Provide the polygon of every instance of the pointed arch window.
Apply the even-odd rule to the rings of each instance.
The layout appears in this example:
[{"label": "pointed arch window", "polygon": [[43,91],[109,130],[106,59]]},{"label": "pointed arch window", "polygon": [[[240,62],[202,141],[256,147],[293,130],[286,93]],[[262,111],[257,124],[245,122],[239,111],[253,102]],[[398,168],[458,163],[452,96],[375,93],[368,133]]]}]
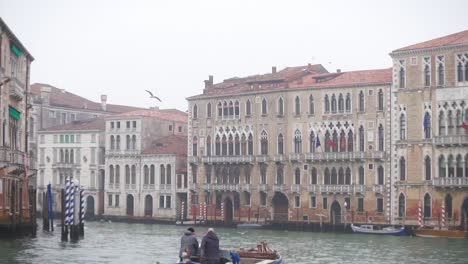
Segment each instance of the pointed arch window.
[{"label": "pointed arch window", "polygon": [[120,183],[120,165],[116,165],[115,168],[115,183],[118,184]]},{"label": "pointed arch window", "polygon": [[399,161],[400,177],[400,181],[405,181],[406,179],[406,161],[404,157],[401,157]]},{"label": "pointed arch window", "polygon": [[218,118],[222,118],[223,110],[221,101],[220,103],[219,101],[217,106],[218,112]]},{"label": "pointed arch window", "polygon": [[261,155],[268,155],[268,137],[266,132],[264,131],[262,131],[261,136]]},{"label": "pointed arch window", "polygon": [[445,120],[444,112],[442,111],[440,111],[439,114],[439,135],[441,135],[439,136],[446,135],[445,124],[446,121]]},{"label": "pointed arch window", "polygon": [[339,149],[340,147],[339,151],[342,152],[346,152],[346,146],[347,144],[346,139],[346,135],[344,130],[341,130],[339,142]]},{"label": "pointed arch window", "polygon": [[150,184],[153,185],[155,184],[155,166],[152,164],[151,163],[150,170]]},{"label": "pointed arch window", "polygon": [[452,154],[451,153],[448,157],[448,177],[454,177],[455,175],[455,169],[454,158]]},{"label": "pointed arch window", "polygon": [[330,139],[330,135],[329,131],[326,131],[324,138],[324,146],[325,152],[330,152],[330,143],[329,145]]},{"label": "pointed arch window", "polygon": [[147,165],[144,165],[143,170],[144,174],[143,172],[144,176],[144,185],[148,185],[149,183],[149,169]]},{"label": "pointed arch window", "polygon": [[437,73],[438,71],[438,84],[439,86],[443,86],[445,83],[445,70],[444,65],[443,63],[439,63],[438,66]]},{"label": "pointed arch window", "polygon": [[314,103],[314,99],[312,95],[310,95],[309,98],[309,114],[312,115],[314,114],[315,110]]},{"label": "pointed arch window", "polygon": [[439,178],[445,178],[446,176],[446,163],[445,158],[442,154],[439,158]]},{"label": "pointed arch window", "polygon": [[130,184],[130,167],[131,166],[127,165],[125,167],[125,184],[128,184],[126,185]]},{"label": "pointed arch window", "polygon": [[318,183],[317,175],[317,171],[315,167],[314,166],[311,170],[311,184],[315,184],[314,185]]},{"label": "pointed arch window", "polygon": [[160,184],[164,184],[166,183],[166,179],[165,172],[166,174],[165,166],[161,164],[160,167]]},{"label": "pointed arch window", "polygon": [[301,109],[300,100],[299,96],[296,96],[295,101],[295,114],[296,116],[301,114]]},{"label": "pointed arch window", "polygon": [[195,104],[193,107],[193,116],[192,114],[193,119],[197,119],[198,117],[198,106]]},{"label": "pointed arch window", "polygon": [[284,168],[282,164],[279,164],[277,167],[277,176],[276,183],[280,185],[283,184],[284,184]]},{"label": "pointed arch window", "polygon": [[384,96],[383,91],[381,88],[378,93],[378,109],[379,111],[383,111],[384,109]]},{"label": "pointed arch window", "polygon": [[399,196],[398,203],[398,217],[404,217],[406,214],[406,201],[405,197],[403,193],[402,192]]},{"label": "pointed arch window", "polygon": [[333,140],[332,140],[333,142],[331,148],[332,146],[333,152],[338,152],[338,147],[339,143],[338,138],[338,134],[336,130],[333,133]]},{"label": "pointed arch window", "polygon": [[241,151],[242,155],[247,155],[247,140],[245,134],[242,134],[241,139]]},{"label": "pointed arch window", "polygon": [[136,184],[136,166],[134,165],[132,165],[131,170],[131,183],[132,185]]},{"label": "pointed arch window", "polygon": [[207,118],[211,118],[212,116],[212,106],[210,102],[207,104]]},{"label": "pointed arch window", "polygon": [[364,151],[365,149],[365,137],[364,130],[363,126],[360,126],[359,131],[359,151]]},{"label": "pointed arch window", "polygon": [[380,185],[384,185],[384,170],[383,166],[379,166],[378,169],[378,175],[377,184]]},{"label": "pointed arch window", "polygon": [[425,179],[426,181],[430,181],[432,179],[432,175],[431,158],[428,156],[426,156],[425,159],[425,167],[424,165],[425,169]]},{"label": "pointed arch window", "polygon": [[344,111],[345,106],[344,105],[344,99],[342,94],[339,94],[338,103],[338,109],[339,113],[343,113]]},{"label": "pointed arch window", "polygon": [[407,127],[406,120],[406,116],[402,113],[400,116],[400,140],[406,140],[406,125]]},{"label": "pointed arch window", "polygon": [[301,183],[301,181],[300,168],[296,168],[295,171],[295,179],[294,183],[297,185],[300,185]]},{"label": "pointed arch window", "polygon": [[251,116],[252,112],[251,114],[251,104],[250,100],[247,100],[246,105],[246,116]]},{"label": "pointed arch window", "polygon": [[335,94],[332,94],[331,101],[331,111],[332,113],[336,113],[337,111],[337,103]]},{"label": "pointed arch window", "polygon": [[358,184],[360,185],[364,185],[365,183],[365,171],[363,166],[360,166],[358,172]]},{"label": "pointed arch window", "polygon": [[331,183],[330,178],[330,173],[329,168],[325,168],[324,173],[324,183],[325,185],[329,185]]},{"label": "pointed arch window", "polygon": [[302,139],[301,132],[298,130],[296,130],[294,136],[294,153],[302,153]]},{"label": "pointed arch window", "polygon": [[351,170],[348,166],[346,169],[345,176],[345,183],[346,185],[350,185],[351,183]]},{"label": "pointed arch window", "polygon": [[206,154],[207,156],[211,156],[211,152],[212,152],[211,148],[212,148],[211,136],[207,136],[206,143]]},{"label": "pointed arch window", "polygon": [[351,112],[351,98],[350,93],[347,93],[346,98],[345,106],[346,110],[347,113]]},{"label": "pointed arch window", "polygon": [[172,178],[171,174],[172,176],[171,165],[169,164],[167,164],[166,169],[166,184],[171,184],[172,179],[170,178]]},{"label": "pointed arch window", "polygon": [[325,95],[324,101],[325,109],[325,113],[329,113],[330,111],[330,103],[328,95]]},{"label": "pointed arch window", "polygon": [[215,154],[216,156],[220,156],[221,154],[221,147],[220,136],[218,135],[216,135],[215,142]]},{"label": "pointed arch window", "polygon": [[235,135],[234,144],[234,154],[236,155],[240,155],[240,139],[238,134]]},{"label": "pointed arch window", "polygon": [[262,115],[267,115],[267,109],[268,111],[267,106],[267,102],[266,98],[263,98],[262,101]]},{"label": "pointed arch window", "polygon": [[232,135],[229,135],[228,140],[228,155],[230,156],[234,155],[234,140]]},{"label": "pointed arch window", "polygon": [[364,92],[362,91],[360,91],[359,96],[359,112],[364,112],[365,110]]},{"label": "pointed arch window", "polygon": [[430,73],[430,69],[429,65],[425,65],[424,68],[424,83],[425,87],[429,87],[430,86],[431,78]]},{"label": "pointed arch window", "polygon": [[222,156],[227,156],[228,151],[227,148],[228,150],[227,144],[227,140],[226,135],[223,135],[222,137],[221,148]]},{"label": "pointed arch window", "polygon": [[405,74],[405,69],[402,67],[400,67],[399,74],[399,88],[405,88],[405,82],[406,84],[405,77],[406,77]]},{"label": "pointed arch window", "polygon": [[456,176],[459,177],[463,177],[463,169],[464,165],[463,162],[462,157],[459,153],[459,155],[457,155],[456,162]]},{"label": "pointed arch window", "polygon": [[384,151],[384,129],[382,124],[380,124],[378,130],[378,150],[380,151]]},{"label": "pointed arch window", "polygon": [[229,110],[228,103],[225,101],[224,100],[223,107],[223,118],[228,118],[229,116]]},{"label": "pointed arch window", "polygon": [[253,138],[252,134],[249,134],[248,139],[248,155],[253,155]]},{"label": "pointed arch window", "polygon": [[426,218],[430,218],[432,214],[432,201],[431,197],[427,192],[424,197],[424,217]]},{"label": "pointed arch window", "polygon": [[316,147],[316,139],[314,131],[311,131],[309,137],[309,149],[310,153],[315,153]]},{"label": "pointed arch window", "polygon": [[193,136],[192,147],[192,156],[197,156],[198,150],[198,141],[196,135],[194,138]]},{"label": "pointed arch window", "polygon": [[278,136],[278,153],[279,155],[283,155],[284,153],[284,147],[283,149],[284,145],[283,147],[284,141],[283,136],[284,135],[280,134]]},{"label": "pointed arch window", "polygon": [[338,181],[337,180],[337,171],[335,167],[333,167],[331,171],[331,183],[332,185],[336,185]]},{"label": "pointed arch window", "polygon": [[353,145],[354,147],[354,137],[353,132],[351,129],[348,133],[348,141],[347,145],[348,143],[347,150],[349,152],[353,152],[354,148]]},{"label": "pointed arch window", "polygon": [[340,167],[338,171],[338,184],[340,185],[344,185],[345,183],[344,175],[344,171],[343,168]]},{"label": "pointed arch window", "polygon": [[284,116],[284,103],[283,98],[280,97],[278,100],[278,116]]},{"label": "pointed arch window", "polygon": [[425,112],[423,122],[424,138],[426,139],[430,139],[431,137],[431,117],[429,113],[427,112]]},{"label": "pointed arch window", "polygon": [[457,66],[457,78],[458,82],[463,82],[464,78],[463,77],[463,65],[460,61]]},{"label": "pointed arch window", "polygon": [[109,167],[109,183],[112,184],[114,183],[115,172],[114,171],[114,167],[115,166],[111,165]]},{"label": "pointed arch window", "polygon": [[235,101],[234,108],[234,113],[236,118],[238,118],[240,115],[240,106],[239,101]]},{"label": "pointed arch window", "polygon": [[233,118],[234,114],[234,105],[232,101],[229,101],[229,117],[232,118]]}]

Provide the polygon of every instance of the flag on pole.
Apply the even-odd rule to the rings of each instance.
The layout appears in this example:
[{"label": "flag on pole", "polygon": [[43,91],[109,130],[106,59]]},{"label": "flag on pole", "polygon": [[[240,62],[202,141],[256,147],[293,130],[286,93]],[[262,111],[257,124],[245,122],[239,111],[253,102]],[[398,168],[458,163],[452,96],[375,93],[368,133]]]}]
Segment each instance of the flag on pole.
[{"label": "flag on pole", "polygon": [[328,143],[330,148],[332,149],[336,146],[335,145],[334,141],[330,138]]},{"label": "flag on pole", "polygon": [[465,112],[466,111],[462,111],[460,116],[461,120],[460,119],[461,126],[464,130],[468,130],[468,122],[466,121]]},{"label": "flag on pole", "polygon": [[316,148],[319,148],[321,145],[320,140],[318,135],[317,134],[315,145]]},{"label": "flag on pole", "polygon": [[424,131],[427,131],[428,127],[429,129],[430,123],[430,118],[429,113],[425,113],[423,123]]}]

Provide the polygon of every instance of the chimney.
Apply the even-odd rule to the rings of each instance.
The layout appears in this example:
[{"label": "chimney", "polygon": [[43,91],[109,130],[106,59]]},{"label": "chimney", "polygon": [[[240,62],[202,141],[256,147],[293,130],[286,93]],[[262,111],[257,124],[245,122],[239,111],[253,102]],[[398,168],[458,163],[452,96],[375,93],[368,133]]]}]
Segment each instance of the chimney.
[{"label": "chimney", "polygon": [[278,71],[277,70],[276,66],[272,66],[272,74],[274,74]]},{"label": "chimney", "polygon": [[101,95],[101,110],[106,111],[107,107],[106,105],[107,99],[107,95],[103,95],[105,94]]},{"label": "chimney", "polygon": [[40,97],[43,105],[49,105],[50,103],[50,98],[51,88],[46,86],[42,86],[40,90]]},{"label": "chimney", "polygon": [[341,73],[341,69],[337,69],[336,71],[337,73]]},{"label": "chimney", "polygon": [[213,75],[209,75],[209,79],[208,80],[204,80],[205,86],[205,88],[204,93],[206,92],[205,90],[211,88],[213,85]]}]

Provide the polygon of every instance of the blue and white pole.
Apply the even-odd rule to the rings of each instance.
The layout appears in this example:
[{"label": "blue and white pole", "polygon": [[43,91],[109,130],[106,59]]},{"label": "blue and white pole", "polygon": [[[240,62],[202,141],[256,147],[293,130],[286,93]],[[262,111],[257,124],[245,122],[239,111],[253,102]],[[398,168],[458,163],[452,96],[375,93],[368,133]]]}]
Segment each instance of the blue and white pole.
[{"label": "blue and white pole", "polygon": [[84,188],[85,187],[81,186],[80,193],[81,200],[80,201],[80,206],[81,216],[80,223],[83,224],[84,224],[85,210],[85,203]]},{"label": "blue and white pole", "polygon": [[75,200],[75,185],[73,181],[71,182],[70,191],[70,197],[69,214],[69,225],[74,225],[74,218]]},{"label": "blue and white pole", "polygon": [[71,193],[70,184],[71,184],[70,179],[69,177],[66,177],[65,195],[65,224],[67,227],[70,223],[69,215],[70,203],[70,191]]}]

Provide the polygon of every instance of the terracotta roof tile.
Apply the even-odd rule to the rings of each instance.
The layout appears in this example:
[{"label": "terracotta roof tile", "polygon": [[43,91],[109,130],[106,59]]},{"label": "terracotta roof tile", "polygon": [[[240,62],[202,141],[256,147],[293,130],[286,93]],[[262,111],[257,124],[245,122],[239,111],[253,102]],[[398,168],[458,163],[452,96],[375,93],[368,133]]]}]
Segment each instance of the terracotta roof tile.
[{"label": "terracotta roof tile", "polygon": [[63,125],[55,126],[40,130],[43,131],[78,131],[97,130],[104,131],[105,129],[105,122],[103,118],[93,118],[93,119],[74,121],[70,123]]},{"label": "terracotta roof tile", "polygon": [[338,73],[306,76],[299,81],[296,81],[290,84],[290,88],[309,87],[315,87],[320,88],[324,87],[347,86],[361,85],[378,84],[386,84],[392,82],[392,67],[387,69],[378,69],[370,70],[354,71]]},{"label": "terracotta roof tile", "polygon": [[449,46],[463,44],[468,44],[468,30],[467,30],[460,32],[449,35],[443,37],[437,38],[408,46],[396,50],[393,52],[420,49],[433,48],[438,47]]},{"label": "terracotta roof tile", "polygon": [[176,154],[177,156],[186,157],[187,155],[187,136],[171,135],[172,136],[163,137],[154,141],[149,148],[143,150],[142,154]]},{"label": "terracotta roof tile", "polygon": [[[39,83],[35,83],[31,85],[31,91],[33,95],[37,98],[39,98],[41,91],[41,87],[49,87],[51,90],[49,97],[50,105],[60,107],[80,109],[85,109],[97,111],[102,111],[101,107],[101,103],[95,102],[92,101],[62,89],[46,84]],[[106,112],[113,113],[120,113],[141,109],[143,108],[128,106],[112,104],[106,104]]]},{"label": "terracotta roof tile", "polygon": [[188,122],[188,114],[182,111],[175,109],[145,109],[143,110],[138,110],[119,114],[108,117],[110,118],[133,117],[144,117],[157,118],[162,120],[179,122],[186,123]]}]

